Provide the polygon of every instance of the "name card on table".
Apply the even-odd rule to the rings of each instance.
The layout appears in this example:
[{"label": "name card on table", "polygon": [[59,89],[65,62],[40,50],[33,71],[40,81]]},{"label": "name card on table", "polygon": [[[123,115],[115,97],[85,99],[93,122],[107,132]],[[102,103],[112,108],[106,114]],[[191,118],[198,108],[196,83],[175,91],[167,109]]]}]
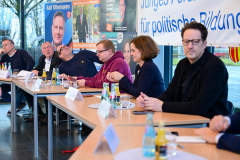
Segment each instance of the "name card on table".
[{"label": "name card on table", "polygon": [[9,75],[9,71],[7,70],[0,70],[0,78],[7,78]]},{"label": "name card on table", "polygon": [[25,76],[25,82],[27,83],[28,82],[32,82],[32,77],[34,76],[34,72],[33,75],[31,71],[29,74],[28,72]]},{"label": "name card on table", "polygon": [[84,101],[83,97],[79,89],[73,88],[74,87],[69,87],[69,88],[65,96],[67,98],[73,101],[77,100]]},{"label": "name card on table", "polygon": [[29,73],[33,78],[34,74],[34,73],[29,71],[23,70],[22,70],[18,73],[18,77],[26,77]]},{"label": "name card on table", "polygon": [[[114,154],[118,146],[120,141],[112,124],[109,124],[109,125],[102,136],[101,137],[99,141],[95,150],[95,153],[103,151],[109,149],[111,150],[112,154]],[[106,140],[106,142],[102,139],[105,138]],[[109,147],[106,147],[107,146]]]},{"label": "name card on table", "polygon": [[116,118],[117,118],[116,112],[115,111],[110,103],[103,99],[101,102],[99,107],[97,113],[103,117],[104,119],[108,117],[110,115],[111,115]]},{"label": "name card on table", "polygon": [[38,89],[43,88],[45,88],[46,87],[44,82],[43,81],[43,80],[38,78],[35,83],[34,86],[34,87]]}]

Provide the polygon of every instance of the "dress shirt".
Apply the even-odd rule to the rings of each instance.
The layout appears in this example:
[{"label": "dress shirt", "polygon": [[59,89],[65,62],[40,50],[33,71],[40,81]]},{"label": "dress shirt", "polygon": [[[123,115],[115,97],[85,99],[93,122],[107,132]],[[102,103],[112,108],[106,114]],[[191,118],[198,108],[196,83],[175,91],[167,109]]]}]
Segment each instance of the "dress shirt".
[{"label": "dress shirt", "polygon": [[[217,144],[221,136],[225,134],[223,133],[219,133],[215,138],[215,140],[216,144]],[[225,116],[224,119],[226,119],[228,121],[229,127],[231,124],[231,119],[229,117]]]},{"label": "dress shirt", "polygon": [[49,59],[49,61],[46,57],[45,59],[45,68],[46,72],[49,72],[52,58]]}]

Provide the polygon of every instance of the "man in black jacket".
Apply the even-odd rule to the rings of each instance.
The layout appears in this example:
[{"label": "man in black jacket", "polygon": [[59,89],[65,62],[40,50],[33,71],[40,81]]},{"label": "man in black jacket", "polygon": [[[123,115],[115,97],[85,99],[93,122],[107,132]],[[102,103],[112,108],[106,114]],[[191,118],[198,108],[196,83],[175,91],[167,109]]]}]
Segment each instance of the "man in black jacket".
[{"label": "man in black jacket", "polygon": [[[39,62],[37,66],[31,71],[37,76],[42,76],[43,70],[44,69],[46,70],[47,78],[47,79],[51,79],[53,68],[56,68],[61,64],[62,60],[58,57],[57,52],[54,51],[54,48],[51,42],[47,41],[48,42],[44,42],[41,46],[42,52],[43,55],[39,58]],[[28,103],[29,107],[33,107],[33,100],[32,96],[27,93],[28,92],[23,91],[23,93]],[[42,110],[41,109],[40,104],[38,107],[38,112],[41,116],[40,122],[44,123],[47,122]],[[43,101],[44,99],[45,106],[47,106],[47,102],[46,98],[42,99],[40,99],[42,105],[43,105]],[[47,112],[47,109],[46,110]]]},{"label": "man in black jacket", "polygon": [[51,75],[53,68],[57,68],[61,63],[62,61],[58,56],[56,52],[54,52],[54,48],[51,43],[52,42],[46,41],[48,42],[44,42],[41,46],[42,52],[43,55],[39,58],[39,62],[37,66],[31,71],[37,76],[42,76],[43,70],[44,68],[46,71],[48,80],[49,79],[51,79]]},{"label": "man in black jacket", "polygon": [[212,118],[213,116],[221,114],[224,115],[230,114],[230,109],[227,104],[228,87],[227,83],[228,79],[228,73],[226,68],[222,61],[217,57],[212,54],[206,49],[207,41],[206,41],[208,32],[205,26],[200,23],[195,22],[191,22],[186,24],[182,30],[181,34],[184,51],[186,58],[182,59],[178,64],[176,68],[174,76],[166,91],[161,95],[157,98],[151,98],[141,93],[137,100],[139,106],[149,110],[168,112],[176,113],[189,114],[200,115],[205,117]]}]

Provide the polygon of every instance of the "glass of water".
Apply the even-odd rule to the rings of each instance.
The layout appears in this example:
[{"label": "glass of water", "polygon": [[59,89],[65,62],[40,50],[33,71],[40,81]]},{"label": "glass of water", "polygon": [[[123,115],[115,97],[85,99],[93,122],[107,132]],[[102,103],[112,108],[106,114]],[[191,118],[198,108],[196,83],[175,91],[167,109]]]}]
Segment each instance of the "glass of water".
[{"label": "glass of water", "polygon": [[176,140],[177,136],[172,134],[170,135],[166,135],[166,138],[168,142],[167,147],[167,151],[169,158],[171,156],[175,156],[176,155],[177,145]]},{"label": "glass of water", "polygon": [[12,76],[16,78],[18,77],[19,69],[13,69]]},{"label": "glass of water", "polygon": [[124,96],[121,96],[120,105],[121,103],[121,108],[129,108],[130,104],[130,96],[126,95],[122,95]]}]

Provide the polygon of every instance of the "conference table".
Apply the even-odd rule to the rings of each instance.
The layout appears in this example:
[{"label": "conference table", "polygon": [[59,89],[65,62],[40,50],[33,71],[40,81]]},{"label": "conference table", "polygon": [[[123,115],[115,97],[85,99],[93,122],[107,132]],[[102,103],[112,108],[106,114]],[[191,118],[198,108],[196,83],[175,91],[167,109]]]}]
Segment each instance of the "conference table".
[{"label": "conference table", "polygon": [[[0,83],[5,84],[9,84],[11,89],[11,91],[15,90],[14,85],[12,81],[12,78],[0,78]],[[14,98],[15,97],[11,96],[11,117],[13,117],[14,113],[13,114],[14,110],[14,108],[13,110],[14,106],[14,102],[15,104]],[[14,126],[14,120],[15,119],[11,118],[11,126]],[[13,132],[13,127],[11,127],[11,132]]]},{"label": "conference table", "polygon": [[[145,127],[135,126],[113,126],[120,141],[115,153],[112,154],[110,150],[106,145],[106,143],[102,145],[96,150],[97,145],[107,126],[107,125],[103,126],[97,126],[74,153],[70,158],[70,160],[77,160],[81,159],[94,160],[112,160],[117,157],[118,157],[121,152],[125,152],[131,149],[142,148],[142,140],[144,133]],[[183,149],[177,147],[177,153],[178,159],[190,159],[187,157],[179,157],[180,154],[178,152],[182,151],[187,153],[194,154],[203,158],[211,160],[236,160],[240,158],[240,155],[229,151],[218,149],[217,150],[216,145],[212,144],[204,143],[178,143],[184,147]],[[179,136],[196,136],[193,128],[173,128],[167,127],[165,131],[171,131],[178,132]],[[139,157],[139,154],[142,154],[142,152],[137,152],[138,155],[134,155],[135,157]],[[155,127],[155,131],[157,130]],[[174,157],[171,158],[174,159]]]},{"label": "conference table", "polygon": [[[86,125],[93,129],[93,131],[90,135],[94,134],[101,130],[107,126],[111,123],[115,126],[125,126],[134,127],[138,126],[144,128],[146,121],[146,115],[136,115],[132,114],[132,111],[143,110],[143,109],[137,106],[131,109],[115,110],[117,118],[111,116],[105,119],[98,114],[96,108],[90,108],[87,106],[95,104],[100,103],[101,99],[96,95],[89,97],[84,97],[84,101],[73,101],[61,95],[57,96],[47,96],[48,102],[48,159],[53,159],[52,148],[53,139],[52,134],[52,115],[50,114],[52,111],[52,105],[53,105],[62,110],[73,117],[81,121]],[[165,121],[166,126],[178,126],[180,127],[188,125],[193,126],[191,125],[197,124],[201,126],[206,126],[207,123],[209,123],[209,119],[207,118],[195,115],[176,114],[172,113],[156,112],[153,115],[154,126],[159,124],[157,123],[161,120]],[[136,103],[136,99],[131,99],[131,103]],[[95,142],[93,146],[97,146]]]},{"label": "conference table", "polygon": [[[13,102],[16,102],[16,86],[33,96],[34,124],[34,157],[37,158],[38,156],[38,110],[37,99],[40,98],[45,98],[46,96],[53,95],[65,95],[67,91],[68,90],[64,88],[63,85],[45,85],[45,87],[40,89],[35,87],[35,85],[36,79],[33,79],[33,80],[29,82],[25,82],[25,80],[21,79],[13,79],[12,82],[13,87],[12,91]],[[102,89],[101,88],[97,88],[82,87],[78,89],[83,93],[81,94],[94,94],[101,93]],[[11,126],[14,133],[18,132],[17,131],[16,111],[16,103],[13,103],[12,116],[13,125]]]}]

